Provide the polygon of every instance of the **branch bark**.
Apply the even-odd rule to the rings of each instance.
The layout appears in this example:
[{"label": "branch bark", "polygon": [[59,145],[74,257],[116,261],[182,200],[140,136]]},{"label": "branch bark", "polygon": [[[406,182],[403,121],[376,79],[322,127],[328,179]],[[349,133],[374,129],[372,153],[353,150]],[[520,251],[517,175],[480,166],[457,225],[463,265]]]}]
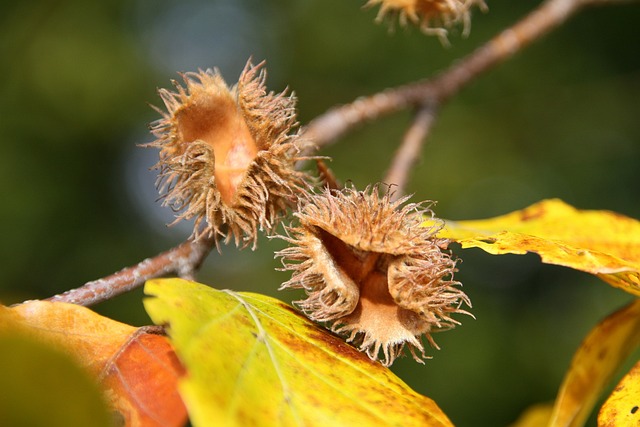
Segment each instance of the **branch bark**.
[{"label": "branch bark", "polygon": [[[448,100],[478,76],[515,54],[531,43],[562,24],[570,17],[585,6],[627,3],[635,0],[547,0],[523,19],[510,28],[506,29],[468,56],[433,78],[391,89],[366,97],[360,98],[349,104],[332,109],[311,121],[304,130],[304,134],[320,148],[334,142],[349,131],[362,124],[407,108],[417,108],[418,112],[414,123],[405,136],[404,140],[384,181],[398,185],[398,198],[403,191],[409,171],[419,155],[421,147],[431,128],[437,110]],[[189,240],[167,251],[104,278],[89,282],[82,286],[46,299],[50,301],[65,302],[88,306],[107,300],[140,286],[149,279],[175,273],[182,277],[191,278],[215,245],[215,238],[202,238],[196,241]]]},{"label": "branch bark", "polygon": [[434,105],[428,104],[417,110],[413,121],[404,136],[402,143],[396,152],[390,167],[383,181],[388,184],[396,187],[391,197],[393,200],[397,200],[404,194],[409,175],[420,155],[424,141],[430,132],[432,126],[436,119],[437,109]]},{"label": "branch bark", "polygon": [[405,109],[419,106],[423,104],[431,104],[440,107],[450,98],[456,94],[470,82],[488,70],[503,62],[533,42],[564,23],[567,19],[586,6],[624,3],[632,0],[547,0],[521,20],[511,27],[503,31],[463,59],[433,78],[386,90],[367,97],[360,98],[349,104],[334,108],[311,121],[304,130],[305,136],[315,143],[318,148],[331,144],[348,132],[362,124]]},{"label": "branch bark", "polygon": [[176,274],[183,278],[192,279],[206,257],[215,245],[215,237],[189,240],[167,251],[106,277],[87,283],[80,287],[46,299],[47,301],[72,303],[84,306],[90,306],[107,300],[141,286],[146,280],[170,274]]}]

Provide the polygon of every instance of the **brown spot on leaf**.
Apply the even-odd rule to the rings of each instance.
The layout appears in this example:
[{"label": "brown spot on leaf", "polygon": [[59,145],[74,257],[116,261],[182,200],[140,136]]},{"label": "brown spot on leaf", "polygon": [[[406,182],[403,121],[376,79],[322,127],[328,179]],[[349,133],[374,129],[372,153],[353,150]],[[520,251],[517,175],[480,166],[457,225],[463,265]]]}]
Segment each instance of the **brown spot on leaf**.
[{"label": "brown spot on leaf", "polygon": [[496,238],[488,237],[486,238],[482,238],[478,240],[484,243],[491,244],[492,244],[496,243],[497,239]]},{"label": "brown spot on leaf", "polygon": [[608,352],[606,348],[604,348],[600,350],[597,355],[598,360],[603,360],[607,357],[608,353]]},{"label": "brown spot on leaf", "polygon": [[522,210],[520,214],[520,220],[523,222],[529,221],[540,218],[546,213],[546,209],[541,205],[534,205],[529,208]]}]

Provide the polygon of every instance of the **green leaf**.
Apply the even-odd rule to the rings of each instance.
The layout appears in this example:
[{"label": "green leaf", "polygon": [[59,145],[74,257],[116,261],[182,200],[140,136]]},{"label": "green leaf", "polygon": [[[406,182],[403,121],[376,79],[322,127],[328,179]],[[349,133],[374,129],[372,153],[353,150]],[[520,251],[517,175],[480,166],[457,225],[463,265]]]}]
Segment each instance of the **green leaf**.
[{"label": "green leaf", "polygon": [[350,426],[361,425],[392,426],[452,426],[451,422],[432,400],[413,391],[389,370],[359,352],[339,338],[320,328],[282,302],[262,295],[216,290],[200,284],[180,279],[159,279],[146,282],[145,292],[155,298],[145,299],[145,308],[156,324],[168,324],[170,337],[188,373],[179,386],[194,426],[236,426],[255,425],[266,426]]},{"label": "green leaf", "polygon": [[609,211],[598,211],[578,210],[557,199],[551,199],[542,201],[524,209],[490,219],[465,221],[446,221],[445,227],[438,235],[459,242],[463,248],[478,247],[492,254],[521,254],[532,252],[539,254],[543,262],[565,266],[597,275],[610,284],[640,297],[640,221]]},{"label": "green leaf", "polygon": [[70,356],[19,331],[1,331],[0,336],[0,373],[2,391],[0,393],[0,426],[24,427],[45,426],[51,427],[90,426],[102,427],[113,426],[112,420],[98,387],[86,372]]}]

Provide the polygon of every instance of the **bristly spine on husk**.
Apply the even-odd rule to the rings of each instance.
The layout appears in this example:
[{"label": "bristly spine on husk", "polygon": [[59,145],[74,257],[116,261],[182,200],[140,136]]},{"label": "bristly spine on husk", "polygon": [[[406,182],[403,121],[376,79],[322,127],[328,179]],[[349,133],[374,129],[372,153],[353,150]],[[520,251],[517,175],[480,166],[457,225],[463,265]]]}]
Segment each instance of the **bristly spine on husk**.
[{"label": "bristly spine on husk", "polygon": [[271,233],[288,208],[295,205],[299,195],[311,188],[306,174],[294,168],[302,150],[309,148],[301,138],[297,127],[294,94],[266,92],[264,62],[255,66],[249,61],[241,74],[237,84],[229,88],[216,68],[181,74],[185,87],[174,81],[175,92],[164,89],[158,90],[167,111],[157,110],[163,117],[150,125],[156,140],[145,146],[160,148],[159,161],[155,166],[159,171],[158,186],[164,204],[172,207],[176,213],[176,222],[185,219],[196,219],[192,238],[217,235],[227,244],[233,239],[237,246],[255,248],[259,230]]},{"label": "bristly spine on husk", "polygon": [[308,298],[295,302],[313,321],[327,322],[332,330],[345,336],[373,360],[379,360],[382,351],[382,363],[388,366],[400,355],[406,343],[415,360],[421,362],[425,355],[421,339],[422,334],[434,348],[438,348],[431,336],[432,332],[451,328],[460,323],[450,316],[455,313],[470,314],[461,308],[462,304],[471,305],[468,297],[459,289],[460,283],[453,279],[457,263],[445,249],[449,241],[436,236],[442,224],[424,226],[425,217],[434,218],[428,204],[406,204],[408,196],[392,202],[389,190],[380,196],[378,185],[361,191],[348,187],[340,191],[328,189],[301,200],[296,216],[300,225],[286,227],[286,235],[279,236],[291,244],[276,254],[282,258],[284,269],[292,272],[292,276],[280,289],[304,289]]}]

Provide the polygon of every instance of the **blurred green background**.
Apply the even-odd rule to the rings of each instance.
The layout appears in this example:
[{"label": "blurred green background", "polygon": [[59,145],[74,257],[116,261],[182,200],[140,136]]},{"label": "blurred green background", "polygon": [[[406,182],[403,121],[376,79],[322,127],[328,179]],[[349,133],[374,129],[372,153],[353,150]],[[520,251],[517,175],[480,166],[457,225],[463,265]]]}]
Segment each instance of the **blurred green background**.
[{"label": "blurred green background", "polygon": [[[161,105],[155,89],[170,86],[177,72],[217,66],[232,84],[249,57],[267,60],[269,89],[279,91],[289,86],[299,97],[299,118],[303,124],[332,106],[397,85],[434,75],[537,6],[539,1],[488,0],[489,14],[474,12],[471,36],[466,40],[452,33],[450,49],[414,29],[395,29],[373,23],[376,9],[361,10],[363,1],[325,0],[112,0],[53,0],[0,2],[0,175],[2,202],[0,213],[0,300],[6,304],[47,297],[111,273],[175,245],[190,234],[189,224],[167,228],[173,214],[155,201],[155,150],[136,147],[151,140],[146,124],[159,117],[147,104]],[[438,200],[437,215],[451,219],[473,219],[503,214],[549,197],[558,197],[579,208],[610,209],[640,219],[640,57],[639,4],[586,10],[558,30],[475,81],[444,108],[410,182],[416,200]],[[442,348],[424,367],[404,357],[393,369],[416,390],[435,399],[457,426],[496,426],[509,424],[529,404],[553,399],[572,354],[588,330],[601,318],[631,298],[586,274],[541,264],[535,255],[493,257],[481,251],[453,249],[462,261],[458,277],[473,302],[476,319],[462,319],[464,326],[435,338]],[[411,116],[406,112],[361,128],[322,153],[333,157],[332,167],[340,179],[353,181],[359,188],[380,180]],[[212,286],[266,293],[288,301],[301,295],[275,292],[287,274],[277,271],[273,253],[283,242],[262,240],[258,252],[227,247],[209,257],[199,278]],[[133,324],[149,323],[141,305],[141,290],[95,307],[102,313]]]}]

